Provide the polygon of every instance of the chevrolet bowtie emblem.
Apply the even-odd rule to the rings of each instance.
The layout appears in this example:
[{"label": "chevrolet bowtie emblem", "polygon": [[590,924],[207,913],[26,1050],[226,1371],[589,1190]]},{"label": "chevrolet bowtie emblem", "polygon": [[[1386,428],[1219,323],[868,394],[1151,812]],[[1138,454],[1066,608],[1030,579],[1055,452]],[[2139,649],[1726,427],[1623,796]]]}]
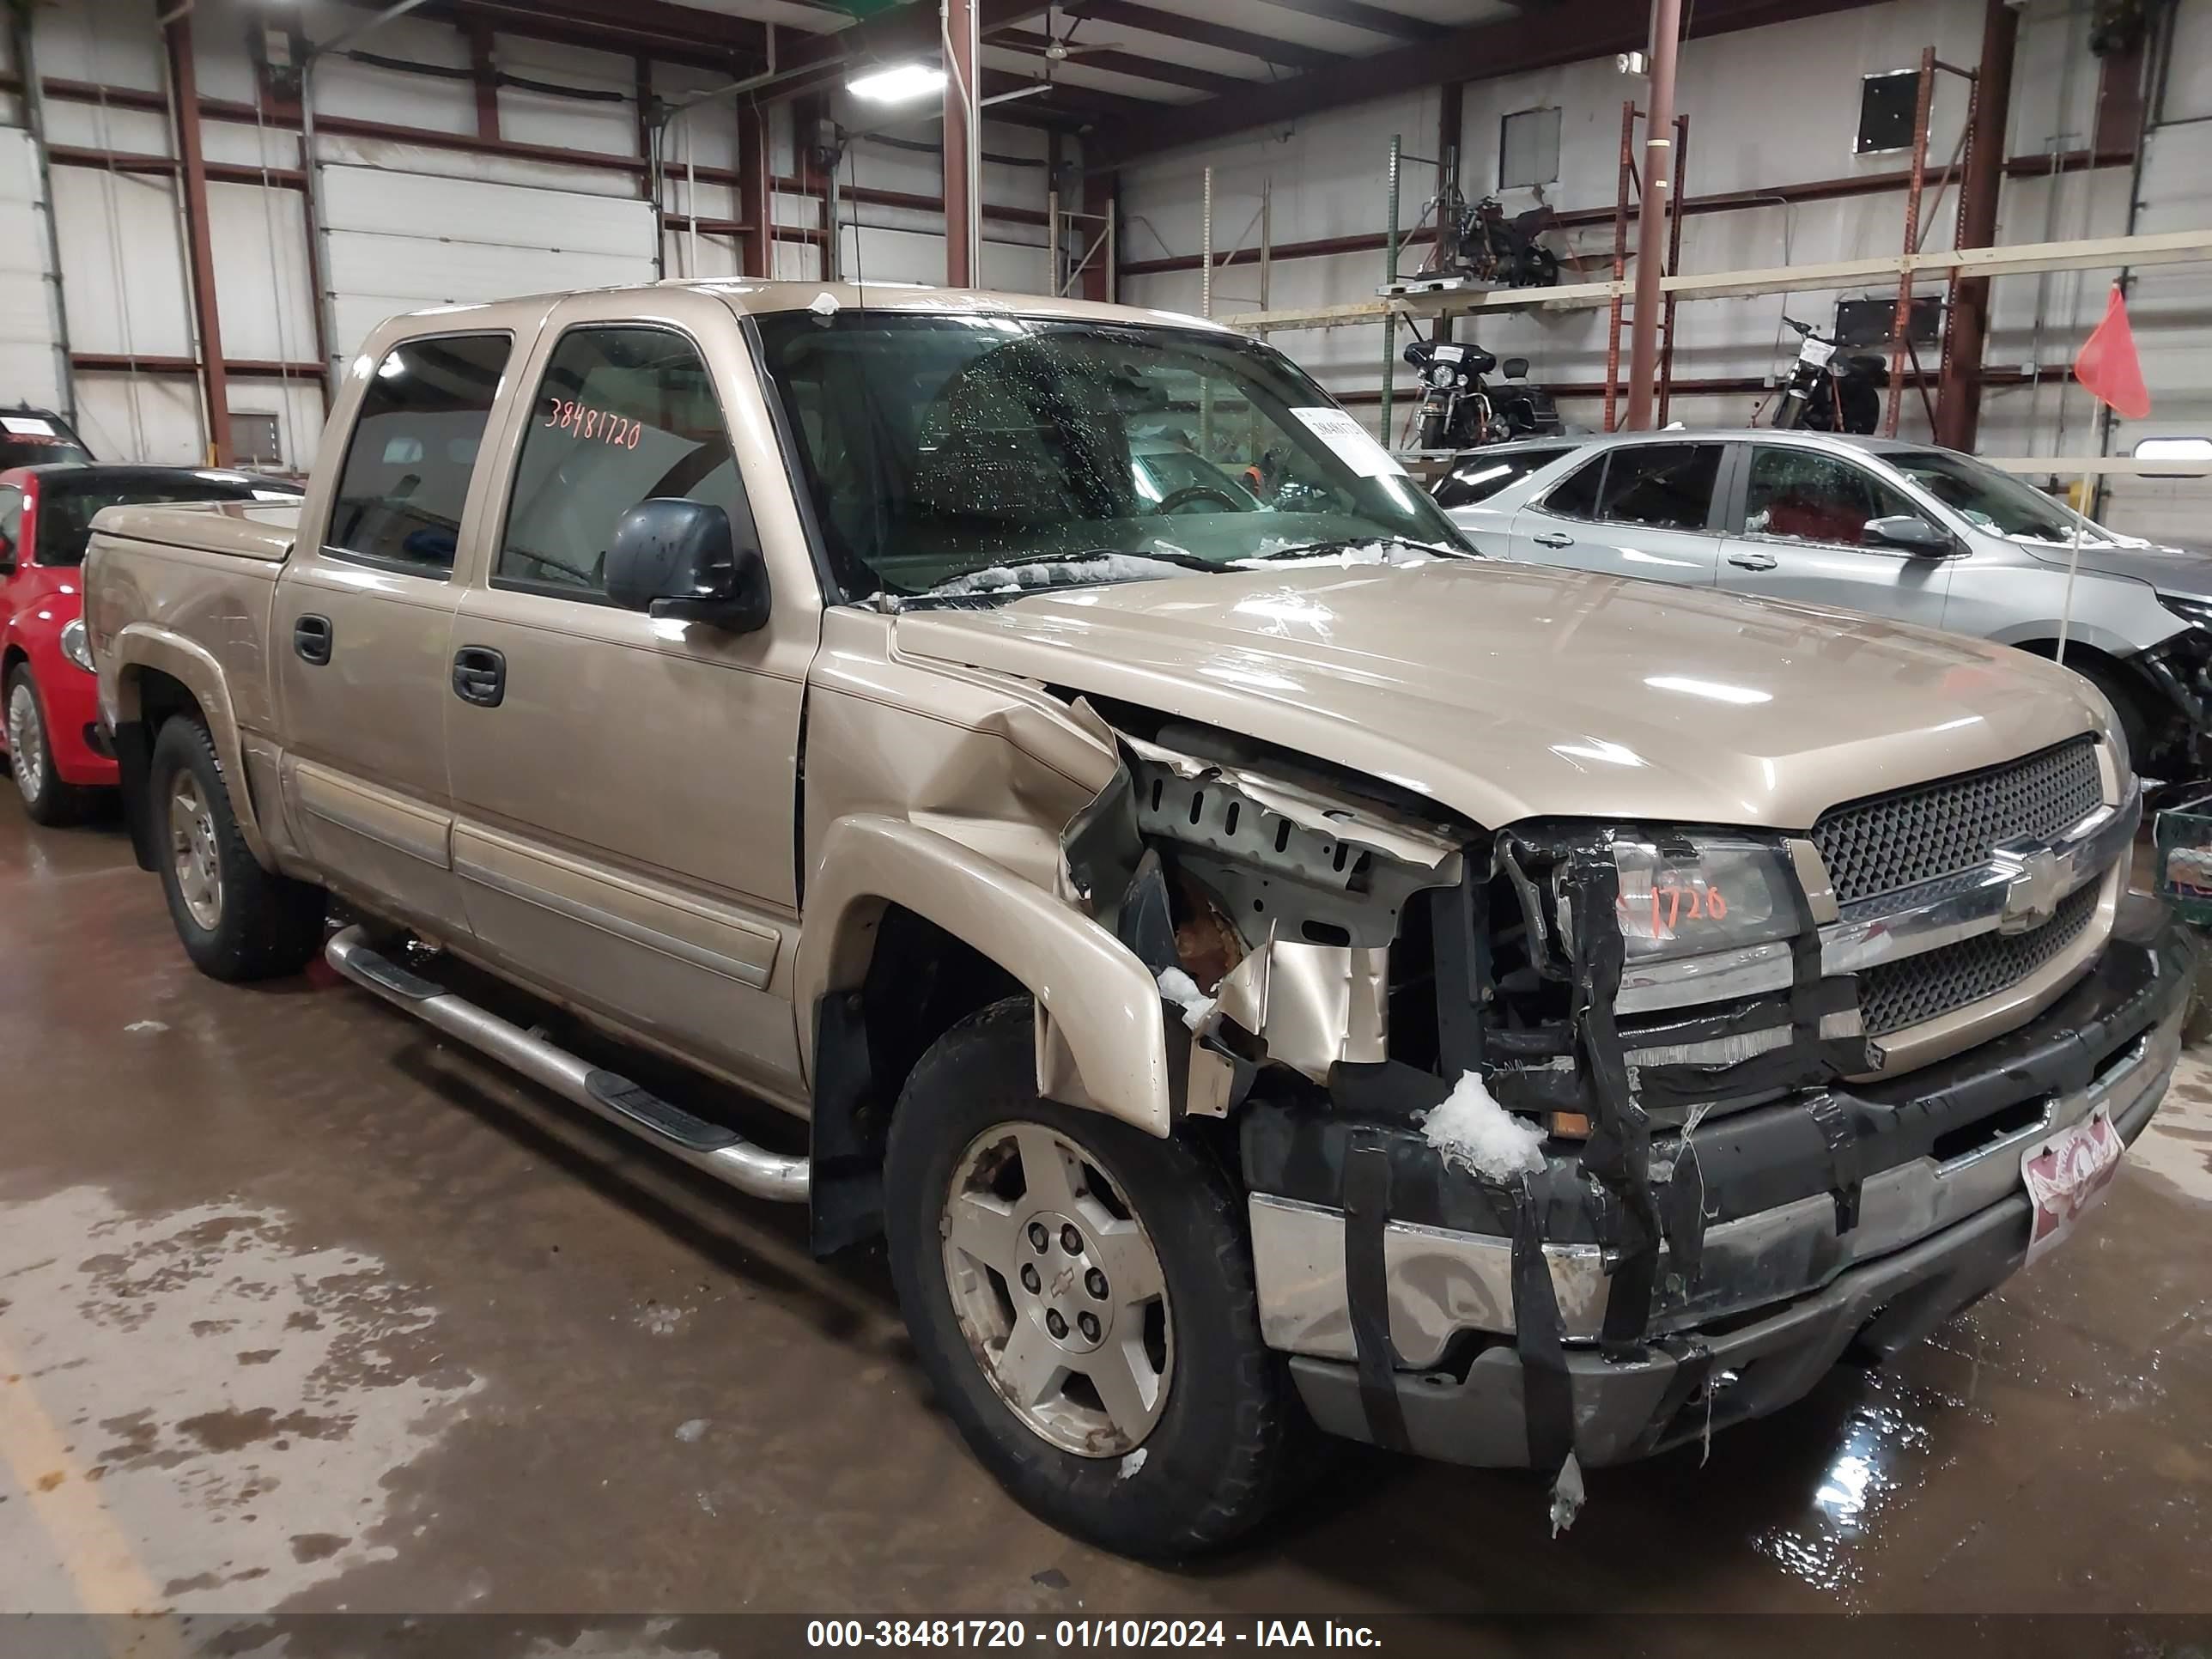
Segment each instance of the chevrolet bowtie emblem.
[{"label": "chevrolet bowtie emblem", "polygon": [[2019,858],[2017,869],[2008,882],[1999,923],[1999,932],[2013,935],[2031,931],[2051,921],[2072,874],[2072,858],[2045,848]]}]

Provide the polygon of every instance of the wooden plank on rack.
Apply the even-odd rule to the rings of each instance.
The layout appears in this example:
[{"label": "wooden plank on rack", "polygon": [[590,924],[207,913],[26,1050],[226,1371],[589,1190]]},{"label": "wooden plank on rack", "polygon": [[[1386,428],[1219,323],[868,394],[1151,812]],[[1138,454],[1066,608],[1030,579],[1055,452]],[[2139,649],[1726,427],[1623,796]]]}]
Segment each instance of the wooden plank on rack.
[{"label": "wooden plank on rack", "polygon": [[[1689,273],[1667,276],[1662,292],[1678,300],[1730,297],[1856,286],[1906,273],[1922,280],[1947,280],[1954,273],[1969,277],[1991,277],[2077,270],[2132,267],[2212,260],[2212,228],[2147,234],[1940,251],[1705,274]],[[1546,288],[1405,295],[1291,310],[1272,310],[1221,318],[1226,325],[1250,331],[1333,327],[1374,322],[1391,314],[1424,319],[1469,313],[1583,309],[1607,306],[1629,289],[1624,283],[1598,282]]]}]

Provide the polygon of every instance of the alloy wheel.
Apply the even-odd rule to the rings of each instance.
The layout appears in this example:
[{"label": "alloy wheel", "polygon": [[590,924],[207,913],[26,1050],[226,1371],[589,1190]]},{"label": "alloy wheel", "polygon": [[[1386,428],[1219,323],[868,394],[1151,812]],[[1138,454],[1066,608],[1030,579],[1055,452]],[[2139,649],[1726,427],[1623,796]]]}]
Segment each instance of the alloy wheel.
[{"label": "alloy wheel", "polygon": [[215,827],[210,806],[195,776],[180,771],[173,783],[168,809],[170,848],[179,893],[195,923],[211,932],[219,925],[222,913],[222,884]]},{"label": "alloy wheel", "polygon": [[983,1372],[1007,1407],[1031,1431],[1061,1449],[1091,1457],[1121,1456],[1141,1444],[1166,1404],[1173,1358],[1173,1325],[1163,1267],[1157,1249],[1120,1188],[1091,1155],[1069,1137],[1038,1123],[994,1125],[969,1144],[955,1170],[940,1222],[945,1275],[960,1327]]},{"label": "alloy wheel", "polygon": [[27,681],[18,679],[9,696],[8,708],[8,740],[12,773],[20,793],[26,802],[35,805],[43,789],[45,759],[43,730],[33,689]]}]

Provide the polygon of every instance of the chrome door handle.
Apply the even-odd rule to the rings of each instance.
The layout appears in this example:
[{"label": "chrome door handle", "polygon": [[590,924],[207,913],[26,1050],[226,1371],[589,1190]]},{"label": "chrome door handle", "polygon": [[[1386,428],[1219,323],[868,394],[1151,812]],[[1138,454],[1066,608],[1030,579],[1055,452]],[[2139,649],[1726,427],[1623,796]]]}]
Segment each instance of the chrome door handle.
[{"label": "chrome door handle", "polygon": [[1771,556],[1753,553],[1728,556],[1729,563],[1743,569],[1756,571],[1771,570],[1777,567],[1777,560]]},{"label": "chrome door handle", "polygon": [[1564,534],[1553,532],[1536,535],[1531,539],[1538,545],[1555,549],[1568,547],[1574,544],[1572,538]]}]

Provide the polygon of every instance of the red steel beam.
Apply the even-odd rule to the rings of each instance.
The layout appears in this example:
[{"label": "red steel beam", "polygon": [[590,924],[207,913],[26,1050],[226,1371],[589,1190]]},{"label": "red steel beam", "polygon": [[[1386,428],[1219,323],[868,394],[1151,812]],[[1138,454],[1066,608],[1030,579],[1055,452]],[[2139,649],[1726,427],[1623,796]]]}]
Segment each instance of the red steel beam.
[{"label": "red steel beam", "polygon": [[1659,332],[1663,308],[1662,298],[1668,192],[1673,188],[1675,83],[1682,9],[1681,0],[1654,0],[1651,13],[1650,62],[1644,150],[1626,427],[1631,430],[1649,429],[1656,397]]},{"label": "red steel beam", "polygon": [[[163,356],[133,357],[125,354],[74,351],[70,355],[72,369],[91,373],[112,372],[200,376],[203,364],[198,358]],[[281,379],[319,382],[324,372],[319,363],[232,358],[222,361],[223,373],[234,378]]]},{"label": "red steel beam", "polygon": [[1128,0],[1076,0],[1063,9],[1069,16],[1143,31],[1249,56],[1278,66],[1311,70],[1331,70],[1349,61],[1340,54],[1222,25]]},{"label": "red steel beam", "polygon": [[[1995,241],[2002,167],[2000,159],[2008,124],[2020,12],[2005,0],[1986,0],[1983,42],[1961,182],[1955,245],[1962,248],[1990,246]],[[1971,452],[1978,434],[1981,383],[1990,314],[1990,280],[1981,276],[1955,281],[1946,315],[1947,338],[1941,362],[1935,439],[1946,447]]]},{"label": "red steel beam", "polygon": [[478,16],[464,20],[462,26],[470,50],[478,139],[494,143],[501,140],[496,70],[493,55],[493,31],[491,26]]},{"label": "red steel beam", "polygon": [[232,465],[227,371],[223,358],[199,108],[190,15],[177,15],[165,26],[167,55],[176,106],[175,122],[192,289],[212,456],[216,465]]},{"label": "red steel beam", "polygon": [[1270,0],[1270,3],[1311,16],[1404,40],[1434,40],[1451,33],[1449,27],[1357,0]]},{"label": "red steel beam", "polygon": [[[1906,187],[1910,173],[1899,170],[1689,198],[1681,205],[1686,215],[1736,210],[1881,193]],[[2047,178],[2055,170],[2063,174],[2132,164],[2132,151],[2075,151],[2017,156],[2006,161],[2004,171],[2008,178]],[[1377,231],[1275,245],[1272,256],[1275,260],[1370,252],[1384,248],[1386,234]],[[1127,262],[1119,267],[1124,277],[1199,270],[1202,260],[1195,254]],[[1560,228],[1578,228],[1611,222],[1613,208],[1563,211],[1553,221]],[[1257,251],[1249,248],[1217,258],[1218,268],[1256,263]],[[1401,246],[1432,240],[1432,233],[1425,228],[1401,234]]]},{"label": "red steel beam", "polygon": [[942,180],[947,286],[972,289],[980,282],[979,99],[983,95],[977,42],[980,25],[977,0],[944,0],[944,40],[941,46],[947,70],[943,97]]}]

